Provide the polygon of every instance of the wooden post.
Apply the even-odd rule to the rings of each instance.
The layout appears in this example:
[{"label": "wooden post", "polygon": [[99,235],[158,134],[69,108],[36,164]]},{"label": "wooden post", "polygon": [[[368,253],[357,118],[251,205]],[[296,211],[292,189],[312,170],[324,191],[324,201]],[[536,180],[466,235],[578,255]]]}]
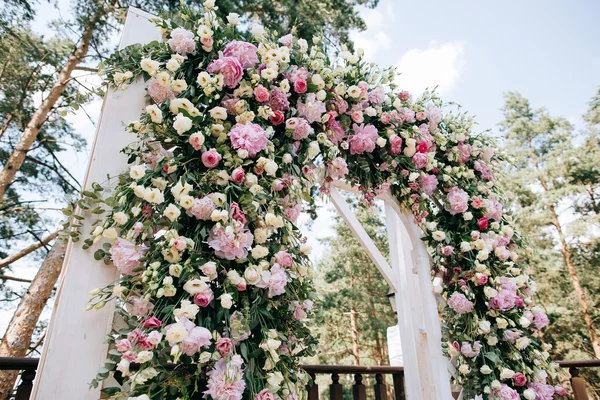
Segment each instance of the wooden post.
[{"label": "wooden post", "polygon": [[586,386],[586,382],[583,378],[579,377],[579,370],[575,367],[571,367],[569,370],[571,377],[570,381],[572,387],[575,400],[590,400],[588,395]]},{"label": "wooden post", "polygon": [[339,382],[339,375],[336,373],[332,373],[331,378],[332,378],[332,382],[330,386],[330,400],[343,400],[343,387]]},{"label": "wooden post", "polygon": [[[100,311],[84,311],[90,290],[113,283],[119,278],[118,271],[112,266],[106,266],[93,259],[93,251],[81,249],[81,244],[68,243],[62,275],[57,293],[52,315],[38,370],[38,377],[34,383],[32,399],[43,400],[55,399],[68,400],[98,400],[101,388],[90,389],[88,385],[102,365],[107,353],[106,334],[110,331],[114,313],[114,303],[109,304]],[[84,188],[90,187],[92,182],[105,182],[107,173],[114,176],[127,170],[127,157],[119,151],[136,138],[126,132],[122,124],[138,119],[145,106],[145,84],[138,80],[126,90],[117,92],[109,91],[105,98],[84,184]],[[119,48],[136,43],[147,43],[153,40],[160,40],[161,36],[153,23],[148,20],[152,15],[130,7]],[[84,221],[82,232],[87,235],[91,230],[91,217]]]},{"label": "wooden post", "polygon": [[307,385],[308,399],[309,400],[318,400],[319,398],[319,393],[318,386],[316,383],[316,378],[314,373],[310,373],[311,382]]},{"label": "wooden post", "polygon": [[378,373],[377,375],[376,373],[376,382],[374,386],[375,400],[386,400],[388,399],[387,392],[387,388],[382,374]]},{"label": "wooden post", "polygon": [[30,399],[33,386],[33,382],[36,376],[36,370],[32,369],[25,369],[21,374],[21,382],[16,391],[15,400],[28,400]]},{"label": "wooden post", "polygon": [[356,373],[354,377],[355,379],[355,383],[353,386],[353,399],[356,400],[366,400],[366,387],[363,383],[363,378],[362,374]]},{"label": "wooden post", "polygon": [[395,373],[397,374],[393,374],[393,378],[394,390],[395,400],[404,400],[406,399],[405,395],[404,382],[404,374]]}]

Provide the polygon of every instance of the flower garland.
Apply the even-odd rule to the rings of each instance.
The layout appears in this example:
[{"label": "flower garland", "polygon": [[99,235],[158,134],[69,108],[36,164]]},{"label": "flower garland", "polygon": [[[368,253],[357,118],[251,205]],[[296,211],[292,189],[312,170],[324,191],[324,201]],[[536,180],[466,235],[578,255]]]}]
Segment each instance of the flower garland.
[{"label": "flower garland", "polygon": [[[380,70],[363,60],[362,54],[344,51],[332,62],[316,36],[311,43],[290,34],[277,38],[257,26],[247,34],[238,30],[239,16],[230,13],[226,22],[218,19],[213,1],[207,1],[200,12],[184,7],[173,20],[155,20],[165,41],[131,46],[114,54],[102,67],[109,83],[121,90],[138,77],[144,77],[151,102],[139,120],[128,124],[128,130],[139,139],[124,150],[133,165],[112,190],[94,184],[78,205],[100,216],[84,247],[105,240],[94,256],[114,265],[123,274],[119,282],[93,292],[89,308],[99,308],[116,298],[127,327],[111,333],[109,357],[93,385],[118,370],[128,385],[103,390],[114,399],[190,399],[194,394],[217,400],[292,400],[302,397],[309,379],[299,366],[299,358],[314,354],[316,342],[302,321],[312,309],[314,295],[307,245],[294,224],[305,201],[310,202],[316,190],[326,194],[333,179],[342,179],[361,188],[365,205],[372,204],[377,194],[389,189],[422,228],[433,266],[435,291],[448,300],[442,312],[445,351],[457,368],[456,383],[462,385],[466,399],[548,399],[565,394],[563,387],[550,385],[559,366],[549,360],[548,346],[540,342],[535,333],[549,322],[541,308],[531,305],[535,286],[518,261],[519,234],[512,230],[510,216],[504,214],[494,179],[497,158],[487,137],[472,132],[472,120],[464,114],[442,113],[442,101],[429,91],[415,101],[408,92],[395,90],[393,69]],[[78,225],[68,226],[75,238]]]}]

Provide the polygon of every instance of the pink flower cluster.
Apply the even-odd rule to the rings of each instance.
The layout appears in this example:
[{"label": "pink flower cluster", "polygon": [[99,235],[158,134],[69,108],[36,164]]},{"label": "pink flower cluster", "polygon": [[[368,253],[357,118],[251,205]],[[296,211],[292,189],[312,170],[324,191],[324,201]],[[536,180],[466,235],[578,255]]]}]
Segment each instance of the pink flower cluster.
[{"label": "pink flower cluster", "polygon": [[269,271],[263,271],[262,273],[261,280],[256,286],[260,288],[269,288],[268,297],[270,298],[285,293],[285,288],[287,284],[287,276],[283,267],[276,263],[271,268]]},{"label": "pink flower cluster", "polygon": [[353,130],[355,134],[351,136],[349,140],[350,144],[350,152],[352,155],[357,154],[362,154],[366,152],[371,153],[375,148],[376,141],[379,137],[376,127],[370,124],[365,125],[363,124],[361,125],[353,124]]},{"label": "pink flower cluster", "polygon": [[244,124],[237,124],[229,131],[228,135],[234,149],[245,149],[250,157],[255,157],[257,153],[266,148],[268,142],[268,138],[266,132],[260,125],[251,122],[247,122]]},{"label": "pink flower cluster", "polygon": [[195,51],[194,33],[183,28],[176,28],[170,34],[171,38],[166,42],[172,50],[177,53],[184,56]]},{"label": "pink flower cluster", "polygon": [[446,209],[453,215],[460,213],[464,213],[468,208],[468,203],[469,197],[467,193],[463,190],[457,187],[453,187],[448,194],[446,198],[447,202],[447,206]]},{"label": "pink flower cluster", "polygon": [[212,213],[215,208],[213,201],[207,196],[200,199],[194,199],[193,205],[187,210],[187,214],[195,217],[201,220],[210,220]]},{"label": "pink flower cluster", "polygon": [[220,258],[229,260],[242,259],[246,258],[248,254],[248,249],[252,244],[254,239],[252,233],[248,230],[243,228],[245,226],[238,221],[233,221],[231,225],[225,226],[217,224],[210,230],[208,240],[208,245],[215,251],[215,255]]},{"label": "pink flower cluster", "polygon": [[148,81],[147,86],[148,95],[152,98],[155,103],[160,104],[174,97],[174,93],[172,89],[161,84],[154,78],[153,78]]},{"label": "pink flower cluster", "polygon": [[110,253],[112,262],[122,275],[135,275],[134,270],[142,265],[140,260],[148,249],[142,245],[138,246],[122,238],[117,238],[109,252]]},{"label": "pink flower cluster", "polygon": [[140,317],[147,316],[153,310],[154,306],[151,302],[134,295],[132,295],[127,298],[126,307],[127,311],[133,315]]},{"label": "pink flower cluster", "polygon": [[326,111],[325,103],[316,99],[316,95],[313,93],[311,93],[306,96],[305,103],[300,99],[298,100],[297,105],[298,114],[303,117],[310,123],[319,122],[322,116]]},{"label": "pink flower cluster", "polygon": [[314,132],[314,130],[308,122],[308,121],[302,118],[293,117],[286,120],[286,129],[292,130],[292,137],[296,140],[302,140],[306,138]]},{"label": "pink flower cluster", "polygon": [[239,62],[242,68],[254,67],[259,61],[257,54],[258,48],[254,45],[245,41],[241,41],[233,40],[226,46],[223,52],[223,56],[228,57],[232,57],[236,58]]},{"label": "pink flower cluster", "polygon": [[474,306],[472,302],[468,300],[464,294],[458,292],[454,292],[448,300],[448,306],[456,312],[456,313],[461,314],[469,313],[473,310]]},{"label": "pink flower cluster", "polygon": [[343,178],[349,171],[345,159],[340,157],[337,157],[328,164],[327,171],[329,176],[334,179]]},{"label": "pink flower cluster", "polygon": [[511,388],[505,384],[501,384],[500,388],[494,389],[489,397],[490,400],[521,400],[520,396],[516,390]]},{"label": "pink flower cluster", "polygon": [[243,361],[240,355],[235,355],[230,358],[222,358],[216,362],[213,369],[207,373],[208,378],[207,389],[204,393],[205,397],[209,396],[214,400],[238,400],[242,398],[245,387],[245,382],[243,378]]}]

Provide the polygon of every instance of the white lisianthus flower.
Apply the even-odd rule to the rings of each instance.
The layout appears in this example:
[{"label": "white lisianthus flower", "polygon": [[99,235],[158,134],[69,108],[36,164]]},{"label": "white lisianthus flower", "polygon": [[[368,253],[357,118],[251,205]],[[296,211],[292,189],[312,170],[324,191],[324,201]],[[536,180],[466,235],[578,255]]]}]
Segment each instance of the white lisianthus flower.
[{"label": "white lisianthus flower", "polygon": [[308,49],[308,44],[306,40],[301,38],[302,39],[298,39],[297,43],[299,47],[300,52],[302,53],[306,53]]},{"label": "white lisianthus flower", "polygon": [[215,0],[206,0],[203,4],[204,8],[207,10],[214,8],[215,4]]},{"label": "white lisianthus flower", "polygon": [[129,218],[124,212],[118,212],[112,215],[115,222],[121,225],[126,224]]},{"label": "white lisianthus flower", "polygon": [[526,389],[522,394],[524,398],[528,400],[532,400],[536,399],[536,392],[532,389]]},{"label": "white lisianthus flower", "polygon": [[221,306],[226,309],[230,309],[232,307],[233,303],[233,299],[231,295],[227,293],[225,293],[220,296]]},{"label": "white lisianthus flower", "polygon": [[265,31],[263,27],[262,26],[257,24],[257,25],[252,26],[251,31],[252,35],[256,38],[260,38],[264,35]]},{"label": "white lisianthus flower", "polygon": [[306,244],[302,244],[300,247],[300,252],[308,256],[312,251],[312,247]]},{"label": "white lisianthus flower", "polygon": [[500,381],[496,380],[495,380],[491,383],[491,387],[494,389],[498,389],[502,386],[501,385]]},{"label": "white lisianthus flower", "polygon": [[545,382],[548,377],[548,375],[546,371],[545,370],[537,369],[534,371],[534,375],[536,380],[541,382]]},{"label": "white lisianthus flower", "polygon": [[489,336],[487,339],[487,344],[491,346],[496,346],[498,342],[498,338],[495,336]]},{"label": "white lisianthus flower", "polygon": [[484,289],[484,293],[488,299],[496,296],[498,293],[498,291],[492,287],[486,286]]},{"label": "white lisianthus flower", "polygon": [[153,104],[146,107],[146,111],[149,115],[153,123],[162,123],[163,119],[163,115],[161,110],[160,109],[157,105]]},{"label": "white lisianthus flower", "polygon": [[282,158],[282,162],[285,164],[288,164],[292,162],[293,160],[293,158],[291,154],[287,153],[285,153]]},{"label": "white lisianthus flower", "polygon": [[207,85],[211,83],[212,79],[209,73],[205,71],[203,71],[199,73],[196,81],[199,86],[203,88],[207,86]]},{"label": "white lisianthus flower", "polygon": [[508,322],[506,319],[502,318],[496,318],[496,324],[497,324],[499,329],[506,329],[508,326]]},{"label": "white lisianthus flower", "polygon": [[156,204],[160,204],[164,201],[164,197],[163,193],[159,189],[155,188],[154,189],[146,190],[144,194],[144,200],[148,201],[148,202]]},{"label": "white lisianthus flower", "polygon": [[492,370],[488,365],[484,365],[480,368],[480,372],[485,375],[489,375],[492,371]]},{"label": "white lisianthus flower", "polygon": [[470,371],[470,367],[466,364],[462,364],[459,368],[459,372],[464,375],[468,374]]},{"label": "white lisianthus flower", "polygon": [[529,325],[530,327],[531,321],[529,319],[524,316],[523,316],[519,319],[519,323],[522,327],[527,328]]},{"label": "white lisianthus flower", "polygon": [[448,347],[448,354],[452,357],[457,357],[459,354],[460,356],[460,351],[456,349],[453,345],[450,344]]},{"label": "white lisianthus flower", "polygon": [[511,379],[515,374],[515,373],[513,370],[506,368],[502,370],[500,374],[500,379],[503,380]]},{"label": "white lisianthus flower", "polygon": [[153,353],[150,351],[143,351],[139,352],[135,361],[137,363],[142,364],[151,360],[152,360],[153,356]]},{"label": "white lisianthus flower", "polygon": [[177,264],[171,264],[169,267],[169,273],[171,276],[178,277],[181,275],[183,269],[181,265]]},{"label": "white lisianthus flower", "polygon": [[278,169],[278,166],[276,162],[272,160],[268,160],[264,166],[264,169],[268,176],[275,176]]},{"label": "white lisianthus flower", "polygon": [[108,239],[115,239],[118,237],[118,233],[116,229],[112,227],[107,229],[106,229],[102,232],[102,236]]},{"label": "white lisianthus flower", "polygon": [[432,232],[432,235],[433,239],[439,242],[443,241],[446,237],[446,236],[445,232],[439,230],[437,231]]},{"label": "white lisianthus flower", "polygon": [[208,284],[202,280],[200,279],[191,279],[184,284],[183,289],[191,295],[193,296],[197,294],[208,290],[209,288]]},{"label": "white lisianthus flower", "polygon": [[163,215],[173,222],[174,221],[181,215],[181,212],[179,208],[174,204],[169,204],[165,209],[163,213]]},{"label": "white lisianthus flower", "polygon": [[179,198],[179,203],[186,211],[194,205],[194,197],[189,195],[184,195]]},{"label": "white lisianthus flower", "polygon": [[235,26],[239,24],[240,22],[240,15],[232,12],[227,15],[227,20],[230,25]]},{"label": "white lisianthus flower", "polygon": [[223,107],[218,106],[213,108],[209,111],[211,118],[218,120],[226,120],[227,118],[227,111],[228,110]]},{"label": "white lisianthus flower", "polygon": [[189,334],[187,329],[182,323],[178,322],[170,326],[168,331],[166,333],[165,337],[168,342],[175,343],[179,343],[186,339]]},{"label": "white lisianthus flower", "polygon": [[180,308],[175,309],[173,312],[176,318],[180,319],[184,317],[189,318],[187,319],[193,320],[199,311],[199,307],[195,304],[192,303],[188,300],[183,300],[180,305]]},{"label": "white lisianthus flower", "polygon": [[478,325],[479,331],[484,334],[486,334],[490,333],[491,329],[491,325],[490,321],[486,321],[488,320],[484,321],[480,321]]},{"label": "white lisianthus flower", "polygon": [[267,384],[269,388],[272,393],[277,393],[281,387],[281,383],[283,382],[284,378],[281,372],[277,371],[278,372],[272,372],[267,374]]},{"label": "white lisianthus flower", "polygon": [[171,83],[171,89],[176,92],[182,92],[186,90],[188,85],[187,85],[186,81],[182,79],[177,79],[179,80],[173,80]]},{"label": "white lisianthus flower", "polygon": [[140,65],[141,69],[148,73],[150,76],[154,76],[157,72],[159,67],[160,67],[160,63],[157,61],[153,60],[149,58],[143,58],[140,63]]},{"label": "white lisianthus flower", "polygon": [[353,98],[357,98],[360,97],[361,93],[361,89],[357,86],[355,85],[351,85],[353,86],[348,87],[346,91],[347,95]]},{"label": "white lisianthus flower", "polygon": [[133,166],[130,168],[130,172],[129,174],[132,179],[137,180],[143,178],[145,175],[145,166],[143,165],[136,165],[138,166]]},{"label": "white lisianthus flower", "polygon": [[182,134],[186,132],[192,128],[192,120],[181,113],[179,113],[175,118],[174,122],[173,123],[173,127],[177,132],[178,134]]},{"label": "white lisianthus flower", "polygon": [[180,67],[180,63],[175,59],[171,59],[167,62],[166,67],[169,71],[174,72]]},{"label": "white lisianthus flower", "polygon": [[523,350],[527,347],[528,347],[532,340],[526,337],[522,337],[518,339],[517,340],[515,344],[516,346],[519,350]]}]

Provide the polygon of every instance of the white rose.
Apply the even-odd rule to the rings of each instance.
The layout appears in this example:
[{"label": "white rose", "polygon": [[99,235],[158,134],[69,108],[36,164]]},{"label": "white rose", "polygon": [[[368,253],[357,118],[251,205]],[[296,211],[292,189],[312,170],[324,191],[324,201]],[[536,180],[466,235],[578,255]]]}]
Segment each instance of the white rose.
[{"label": "white rose", "polygon": [[197,294],[205,291],[209,288],[207,284],[203,281],[199,279],[191,279],[184,284],[183,289],[191,295],[193,296]]},{"label": "white rose", "polygon": [[106,229],[102,232],[102,236],[108,239],[115,239],[118,237],[118,233],[116,229],[112,227],[107,229]]},{"label": "white rose", "polygon": [[276,162],[272,160],[270,160],[265,164],[264,169],[268,176],[275,176],[277,169],[278,171],[278,166]]},{"label": "white rose", "polygon": [[470,212],[466,212],[463,214],[463,218],[465,221],[469,221],[473,219],[473,214]]},{"label": "white rose", "polygon": [[251,31],[252,35],[256,38],[259,38],[263,36],[264,34],[264,29],[262,26],[258,25],[254,25],[253,27],[252,25]]},{"label": "white rose", "polygon": [[537,381],[545,382],[548,376],[548,375],[546,372],[546,371],[540,369],[536,369],[534,373],[534,375]]},{"label": "white rose", "polygon": [[176,60],[175,59],[171,59],[167,62],[166,67],[169,71],[174,72],[180,67],[180,63]]},{"label": "white rose", "polygon": [[528,400],[534,400],[536,397],[536,392],[532,389],[526,389],[523,393],[523,397]]},{"label": "white rose", "polygon": [[244,273],[244,277],[247,282],[252,285],[255,285],[260,282],[261,278],[261,276],[259,272],[253,267],[247,267]]},{"label": "white rose", "polygon": [[[323,90],[319,90],[316,95],[317,100],[322,101],[324,101],[326,98],[326,92]],[[327,115],[329,114],[324,114]]]},{"label": "white rose", "polygon": [[471,244],[468,242],[461,242],[460,246],[461,252],[467,252],[471,250]]},{"label": "white rose", "polygon": [[221,306],[226,309],[230,309],[232,307],[233,303],[233,299],[231,295],[226,293],[220,296]]},{"label": "white rose", "polygon": [[114,214],[113,213],[113,218],[118,224],[122,225],[126,223],[127,223],[128,219],[129,219],[127,215],[123,212],[118,212]]},{"label": "white rose", "polygon": [[494,288],[487,286],[484,289],[484,293],[488,299],[496,296],[499,293]]},{"label": "white rose", "polygon": [[282,373],[280,372],[272,372],[267,374],[267,384],[271,392],[274,393],[278,392],[284,379]]},{"label": "white rose", "polygon": [[169,330],[167,332],[165,337],[167,341],[173,343],[177,343],[181,342],[187,338],[189,334],[187,328],[183,324],[178,322],[170,326]]},{"label": "white rose", "polygon": [[254,241],[259,244],[265,243],[267,241],[268,235],[267,237],[267,232],[266,230],[261,228],[257,228],[254,232]]},{"label": "white rose", "polygon": [[181,113],[178,113],[173,123],[173,127],[177,132],[178,134],[182,134],[191,129],[192,127],[192,121],[190,118],[186,117]]},{"label": "white rose", "polygon": [[149,58],[143,58],[140,63],[140,67],[146,72],[150,75],[153,76],[155,75],[160,65],[160,63]]},{"label": "white rose", "polygon": [[480,372],[485,375],[487,375],[491,373],[492,371],[492,369],[487,365],[485,365],[480,368]]},{"label": "white rose", "polygon": [[385,138],[381,137],[379,137],[376,141],[377,146],[382,147],[384,147],[386,145],[387,141]]},{"label": "white rose", "polygon": [[497,324],[499,329],[504,329],[508,327],[508,322],[506,319],[502,318],[496,318],[496,324]]},{"label": "white rose", "polygon": [[531,321],[527,318],[524,316],[523,316],[519,319],[519,323],[522,327],[527,328],[531,323]]},{"label": "white rose", "polygon": [[163,213],[163,215],[173,222],[174,221],[181,215],[181,211],[180,210],[177,206],[173,204],[169,204],[165,209]]},{"label": "white rose", "polygon": [[239,24],[240,22],[239,14],[235,13],[229,13],[227,17],[227,20],[230,25],[234,26]]},{"label": "white rose", "polygon": [[491,325],[490,321],[480,321],[478,325],[480,332],[484,334],[488,334],[491,330]]},{"label": "white rose", "polygon": [[263,246],[257,245],[252,250],[252,257],[256,259],[259,259],[265,257],[269,254],[268,248]]},{"label": "white rose", "polygon": [[285,153],[282,158],[283,163],[288,164],[292,162],[293,160],[293,158],[291,154],[287,153]]},{"label": "white rose", "polygon": [[300,252],[304,254],[305,255],[310,255],[310,254],[312,250],[311,246],[310,246],[306,244],[302,244],[300,247]]},{"label": "white rose", "polygon": [[211,261],[204,264],[201,269],[204,274],[211,280],[212,280],[216,279],[217,275],[217,267],[216,263]]},{"label": "white rose", "polygon": [[433,239],[437,241],[441,241],[445,239],[446,238],[446,234],[442,231],[435,231],[431,233],[433,234],[432,235]]},{"label": "white rose", "polygon": [[489,336],[487,339],[487,341],[488,345],[493,346],[495,346],[498,342],[498,338],[495,336]]},{"label": "white rose", "polygon": [[145,166],[143,165],[136,165],[138,166],[133,166],[130,168],[130,172],[129,174],[132,179],[137,180],[142,179],[145,175]]},{"label": "white rose", "polygon": [[502,370],[500,375],[500,379],[503,380],[511,379],[515,374],[516,373],[512,370],[506,368]]},{"label": "white rose", "polygon": [[160,109],[157,105],[153,104],[146,107],[146,111],[150,116],[152,122],[157,123],[162,123],[163,117],[162,111]]},{"label": "white rose", "polygon": [[137,363],[142,364],[149,361],[153,358],[153,353],[150,351],[141,351],[140,354],[139,352],[135,361]]}]

